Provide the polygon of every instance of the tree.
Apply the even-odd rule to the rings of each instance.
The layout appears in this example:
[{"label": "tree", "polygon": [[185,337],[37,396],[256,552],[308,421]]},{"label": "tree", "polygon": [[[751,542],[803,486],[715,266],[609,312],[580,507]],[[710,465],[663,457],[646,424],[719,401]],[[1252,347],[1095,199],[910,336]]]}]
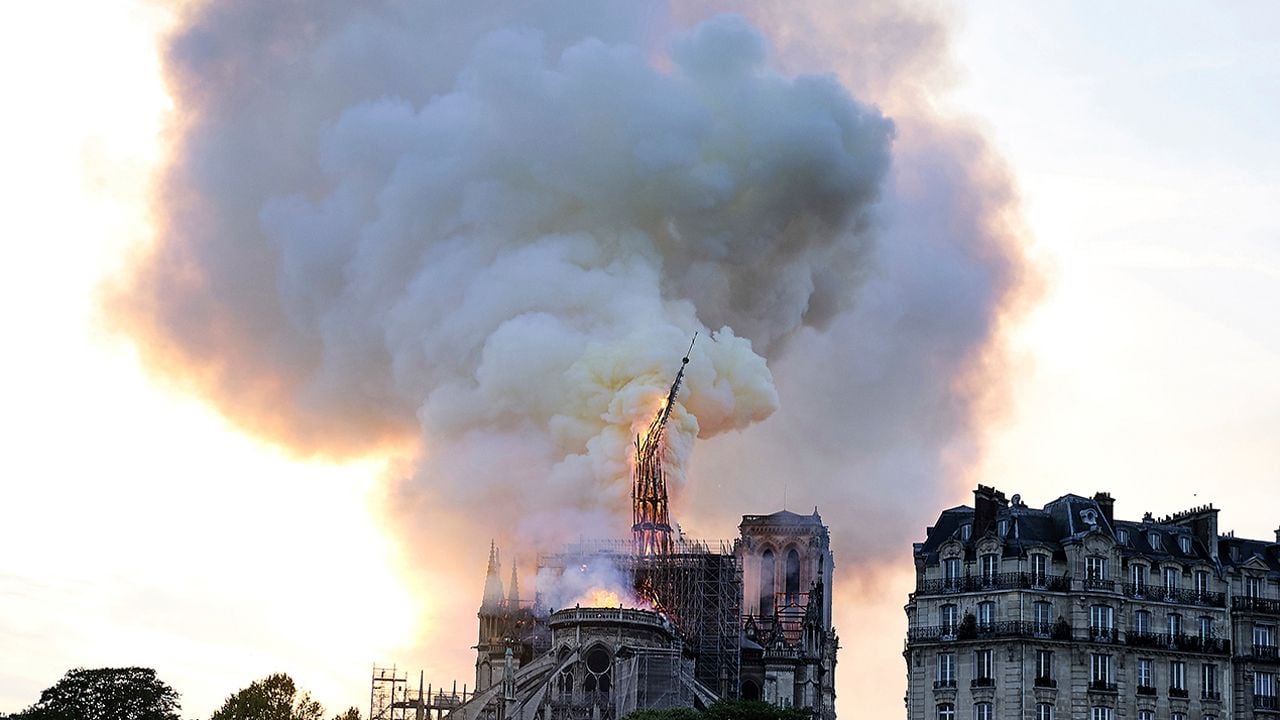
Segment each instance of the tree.
[{"label": "tree", "polygon": [[360,710],[353,706],[335,716],[332,720],[361,720],[361,715]]},{"label": "tree", "polygon": [[12,720],[179,720],[180,696],[174,689],[158,679],[153,669],[137,667],[123,668],[71,669],[55,685],[43,691],[38,702],[26,710],[11,716]]},{"label": "tree", "polygon": [[254,682],[227,698],[221,708],[211,716],[211,720],[323,720],[324,708],[305,691],[299,697],[294,681],[285,673],[276,673]]}]

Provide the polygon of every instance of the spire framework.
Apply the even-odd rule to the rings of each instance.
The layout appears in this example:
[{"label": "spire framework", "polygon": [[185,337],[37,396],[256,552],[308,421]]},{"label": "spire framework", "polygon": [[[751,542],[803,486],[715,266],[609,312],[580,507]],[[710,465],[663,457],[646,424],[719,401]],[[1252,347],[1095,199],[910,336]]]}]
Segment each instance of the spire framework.
[{"label": "spire framework", "polygon": [[664,468],[665,441],[664,430],[680,388],[685,368],[690,361],[689,354],[693,345],[692,341],[667,396],[643,437],[636,438],[633,484],[633,525],[632,532],[633,552],[638,556],[669,555],[672,548],[672,531],[669,523],[668,502]]}]

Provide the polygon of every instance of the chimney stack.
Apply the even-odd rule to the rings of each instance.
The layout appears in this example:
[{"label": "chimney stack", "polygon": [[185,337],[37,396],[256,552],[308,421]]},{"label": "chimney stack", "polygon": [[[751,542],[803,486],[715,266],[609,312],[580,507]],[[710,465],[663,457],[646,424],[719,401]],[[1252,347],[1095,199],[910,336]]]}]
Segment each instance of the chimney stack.
[{"label": "chimney stack", "polygon": [[1093,498],[1099,507],[1110,528],[1114,530],[1114,499],[1108,492],[1097,492]]},{"label": "chimney stack", "polygon": [[974,502],[975,512],[972,531],[972,537],[976,539],[982,537],[995,523],[995,519],[999,510],[1008,506],[1007,500],[1004,494],[994,488],[979,484],[974,492]]},{"label": "chimney stack", "polygon": [[1276,543],[1280,545],[1280,527],[1278,527],[1275,531]]}]

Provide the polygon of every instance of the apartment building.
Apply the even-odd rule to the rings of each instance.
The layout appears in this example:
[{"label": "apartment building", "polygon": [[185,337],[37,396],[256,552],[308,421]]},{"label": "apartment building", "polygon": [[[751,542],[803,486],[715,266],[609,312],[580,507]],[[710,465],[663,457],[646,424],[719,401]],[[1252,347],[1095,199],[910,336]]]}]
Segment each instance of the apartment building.
[{"label": "apartment building", "polygon": [[908,720],[1222,720],[1226,718],[1280,718],[1277,696],[1277,627],[1280,623],[1280,529],[1273,543],[1218,534],[1218,509],[1202,507],[1156,520],[1149,513],[1137,522],[1115,518],[1113,497],[1101,492],[1090,498],[1067,494],[1038,509],[979,484],[972,505],[946,509],[913,550],[918,580],[906,606],[909,628],[904,651],[908,682],[905,700]]}]

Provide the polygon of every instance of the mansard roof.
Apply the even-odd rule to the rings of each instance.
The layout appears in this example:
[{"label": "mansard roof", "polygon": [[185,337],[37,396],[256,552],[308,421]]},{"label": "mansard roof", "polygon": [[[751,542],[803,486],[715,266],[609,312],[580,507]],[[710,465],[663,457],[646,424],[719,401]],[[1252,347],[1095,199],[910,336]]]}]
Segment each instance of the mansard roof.
[{"label": "mansard roof", "polygon": [[822,526],[822,521],[816,507],[811,515],[802,515],[786,510],[782,510],[766,515],[743,515],[740,527],[746,527],[762,525],[799,525]]}]

